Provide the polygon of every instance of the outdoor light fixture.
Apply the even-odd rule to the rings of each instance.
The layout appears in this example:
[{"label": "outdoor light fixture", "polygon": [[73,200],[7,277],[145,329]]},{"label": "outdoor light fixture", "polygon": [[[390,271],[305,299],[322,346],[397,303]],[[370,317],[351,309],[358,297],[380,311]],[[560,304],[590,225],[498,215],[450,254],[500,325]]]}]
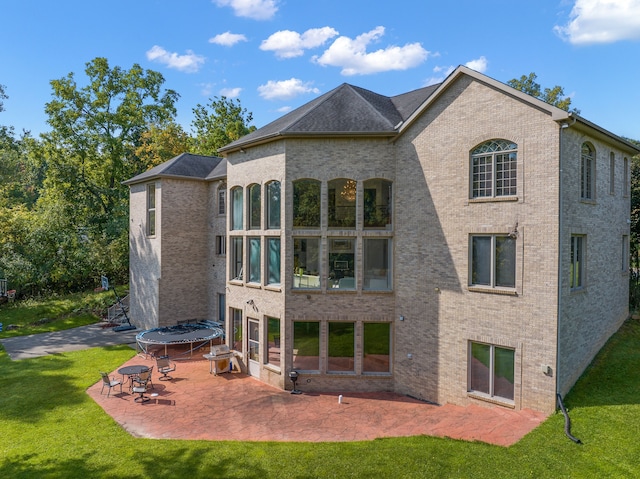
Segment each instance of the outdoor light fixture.
[{"label": "outdoor light fixture", "polygon": [[293,389],[291,390],[291,394],[301,394],[301,391],[297,389],[296,385],[298,378],[298,372],[294,370],[293,370],[289,372],[289,377],[293,384]]}]

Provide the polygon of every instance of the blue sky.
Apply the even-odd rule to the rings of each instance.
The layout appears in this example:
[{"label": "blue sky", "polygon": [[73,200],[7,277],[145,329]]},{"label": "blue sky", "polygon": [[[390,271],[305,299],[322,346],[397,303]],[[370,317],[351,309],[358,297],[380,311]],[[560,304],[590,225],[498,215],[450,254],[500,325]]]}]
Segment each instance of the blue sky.
[{"label": "blue sky", "polygon": [[180,93],[177,120],[190,132],[193,108],[215,96],[240,99],[242,106],[253,113],[253,124],[259,127],[345,82],[391,96],[441,81],[457,65],[466,65],[502,82],[535,72],[542,87],[562,86],[583,117],[619,135],[640,140],[640,87],[640,0],[451,0],[447,2],[422,0],[389,1],[353,0],[113,0],[101,3],[88,0],[2,0],[0,7],[0,81],[9,97],[0,116],[0,124],[29,130],[35,135],[49,130],[43,106],[52,99],[50,81],[74,72],[78,85],[85,86],[84,65],[95,57],[106,57],[111,65],[129,69],[134,64],[163,73],[166,86]]}]

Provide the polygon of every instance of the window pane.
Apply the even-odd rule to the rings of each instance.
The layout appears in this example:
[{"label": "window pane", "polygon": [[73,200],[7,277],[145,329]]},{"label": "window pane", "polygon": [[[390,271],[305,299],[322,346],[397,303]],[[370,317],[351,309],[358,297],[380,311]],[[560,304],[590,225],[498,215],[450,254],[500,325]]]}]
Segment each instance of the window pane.
[{"label": "window pane", "polygon": [[249,238],[249,277],[248,281],[252,283],[260,283],[261,279],[260,261],[261,251],[260,238]]},{"label": "window pane", "polygon": [[492,157],[490,156],[473,157],[473,169],[472,171],[473,185],[472,189],[474,198],[479,197],[485,197],[492,196],[493,192],[493,170]]},{"label": "window pane", "polygon": [[570,276],[570,280],[571,288],[578,288],[583,286],[583,237],[579,236],[573,236],[571,240],[571,253]]},{"label": "window pane", "polygon": [[280,238],[267,238],[267,249],[268,253],[267,262],[267,284],[280,284],[281,280],[280,273],[280,267],[281,263],[280,250],[281,243]]},{"label": "window pane", "polygon": [[364,181],[364,193],[363,210],[364,228],[385,228],[391,224],[392,186],[390,181],[378,179]]},{"label": "window pane", "polygon": [[267,358],[268,363],[275,366],[280,366],[280,319],[271,317],[267,317],[267,347],[268,351]]},{"label": "window pane", "polygon": [[364,289],[369,290],[391,290],[390,252],[390,240],[385,238],[378,239],[364,238]]},{"label": "window pane", "polygon": [[493,395],[511,400],[514,400],[514,363],[515,351],[511,349],[507,349],[498,347],[494,347],[494,388]]},{"label": "window pane", "polygon": [[232,330],[233,338],[233,349],[242,352],[243,350],[243,344],[242,315],[242,310],[236,309],[232,309],[233,317],[233,332]]},{"label": "window pane", "polygon": [[318,322],[306,322],[295,321],[293,324],[293,368],[299,370],[319,370],[319,330],[320,326]]},{"label": "window pane", "polygon": [[234,230],[239,230],[243,228],[243,191],[241,187],[237,187],[232,189],[232,213],[231,222],[232,220],[231,229]]},{"label": "window pane", "polygon": [[349,179],[337,179],[328,182],[328,226],[340,228],[355,228],[356,214],[356,189],[357,185],[356,181]]},{"label": "window pane", "polygon": [[355,238],[329,238],[329,247],[328,262],[329,280],[327,284],[327,288],[332,289],[355,289]]},{"label": "window pane", "polygon": [[471,343],[470,374],[470,390],[480,392],[487,394],[490,394],[490,376],[491,354],[491,349],[490,345],[475,343]]},{"label": "window pane", "polygon": [[386,373],[390,372],[390,323],[364,323],[363,328],[363,372],[367,372]]},{"label": "window pane", "polygon": [[249,189],[249,229],[260,229],[261,225],[261,189],[260,185],[254,184]]},{"label": "window pane", "polygon": [[267,189],[268,201],[267,205],[268,225],[268,229],[276,229],[280,228],[280,218],[281,196],[281,191],[280,182],[276,181],[268,183]]},{"label": "window pane", "polygon": [[581,197],[584,199],[593,199],[593,186],[595,163],[595,153],[591,146],[586,143],[582,144],[581,163]]},{"label": "window pane", "polygon": [[293,183],[293,227],[320,227],[320,182],[316,180],[298,180]]},{"label": "window pane", "polygon": [[474,236],[472,239],[472,276],[471,283],[475,285],[491,285],[491,237],[487,236]]},{"label": "window pane", "polygon": [[510,153],[496,155],[496,196],[516,195],[517,193],[516,175],[517,161],[517,155],[514,151]]},{"label": "window pane", "polygon": [[354,372],[354,352],[355,346],[354,323],[328,322],[328,357],[327,370],[335,372]]},{"label": "window pane", "polygon": [[147,236],[154,236],[156,233],[156,191],[155,184],[148,184],[147,187]]},{"label": "window pane", "polygon": [[496,286],[501,287],[515,287],[515,248],[516,240],[509,237],[506,236],[502,237],[496,237],[495,241],[496,245],[495,257],[496,259]]},{"label": "window pane", "polygon": [[294,238],[294,260],[293,283],[293,288],[320,288],[320,242],[318,238]]},{"label": "window pane", "polygon": [[226,298],[225,294],[218,294],[218,322],[219,322],[224,325],[226,322]]},{"label": "window pane", "polygon": [[243,280],[243,237],[233,237],[232,240],[233,251],[232,251],[231,274],[231,280]]},{"label": "window pane", "polygon": [[218,193],[218,215],[222,215],[226,214],[226,185],[222,184],[219,188]]}]

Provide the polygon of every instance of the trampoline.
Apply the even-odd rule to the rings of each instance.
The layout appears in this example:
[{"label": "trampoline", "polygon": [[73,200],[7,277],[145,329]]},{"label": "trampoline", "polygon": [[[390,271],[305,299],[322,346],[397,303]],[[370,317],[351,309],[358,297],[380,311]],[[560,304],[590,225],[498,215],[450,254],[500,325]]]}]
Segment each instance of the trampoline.
[{"label": "trampoline", "polygon": [[216,323],[204,324],[197,324],[181,324],[173,326],[161,327],[143,331],[136,335],[136,340],[138,348],[146,354],[149,354],[149,346],[156,345],[164,345],[164,355],[167,356],[167,345],[179,345],[190,344],[190,351],[191,356],[194,349],[194,343],[199,343],[195,349],[202,347],[208,342],[212,346],[212,340],[224,336],[224,332]]}]

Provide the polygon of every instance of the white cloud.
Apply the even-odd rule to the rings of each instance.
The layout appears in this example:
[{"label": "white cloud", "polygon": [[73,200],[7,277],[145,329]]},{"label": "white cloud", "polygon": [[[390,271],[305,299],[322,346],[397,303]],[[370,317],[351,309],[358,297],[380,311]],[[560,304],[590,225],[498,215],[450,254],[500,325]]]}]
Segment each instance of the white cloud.
[{"label": "white cloud", "polygon": [[301,34],[297,32],[288,30],[278,31],[270,36],[260,44],[260,49],[264,51],[274,51],[276,56],[280,58],[293,58],[303,55],[305,49],[315,48],[324,44],[329,39],[339,34],[334,28],[326,27],[310,29]]},{"label": "white cloud", "polygon": [[635,40],[640,39],[640,0],[576,0],[566,25],[554,27],[554,31],[564,40],[574,44],[611,43],[624,40]]},{"label": "white cloud", "polygon": [[278,10],[278,0],[213,0],[213,2],[220,7],[230,6],[234,11],[235,16],[246,17],[256,20],[267,20],[273,17]]},{"label": "white cloud", "polygon": [[303,94],[313,93],[317,94],[320,92],[318,88],[312,87],[312,82],[306,82],[306,83],[299,79],[292,78],[288,80],[276,81],[269,80],[265,85],[258,86],[258,91],[261,97],[268,100],[287,100]]},{"label": "white cloud", "polygon": [[220,90],[220,94],[228,98],[235,98],[239,97],[242,90],[242,88],[238,87],[234,87],[236,88],[224,88]]},{"label": "white cloud", "polygon": [[487,59],[483,56],[482,56],[477,59],[472,60],[466,63],[465,66],[473,70],[483,73],[487,70],[488,63]]},{"label": "white cloud", "polygon": [[425,80],[424,86],[428,86],[440,83],[442,83],[446,78],[449,75],[455,70],[455,66],[437,66],[433,68],[433,73],[437,74]]},{"label": "white cloud", "polygon": [[420,43],[411,43],[401,47],[391,46],[372,52],[367,52],[367,47],[370,43],[378,40],[385,32],[385,27],[379,26],[374,29],[360,35],[354,39],[344,36],[339,37],[320,57],[313,57],[319,65],[342,67],[341,74],[347,76],[369,74],[393,70],[404,70],[415,67],[426,60],[430,53],[422,47]]},{"label": "white cloud", "polygon": [[198,55],[188,49],[186,55],[179,55],[176,53],[169,52],[160,46],[155,45],[145,53],[148,60],[157,62],[165,65],[169,68],[175,69],[189,73],[197,72],[202,64],[205,62],[205,57]]},{"label": "white cloud", "polygon": [[217,35],[209,39],[209,43],[212,43],[224,46],[232,46],[239,42],[244,41],[246,42],[248,40],[244,34],[235,34],[229,31]]}]

